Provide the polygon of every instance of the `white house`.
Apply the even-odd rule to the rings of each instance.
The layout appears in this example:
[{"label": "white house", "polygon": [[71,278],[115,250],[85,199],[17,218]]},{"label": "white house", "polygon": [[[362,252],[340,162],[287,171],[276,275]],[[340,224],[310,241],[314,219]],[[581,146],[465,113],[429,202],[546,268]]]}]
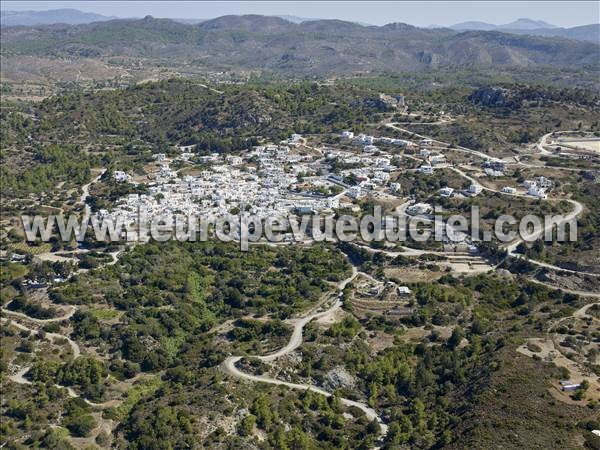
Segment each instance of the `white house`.
[{"label": "white house", "polygon": [[129,181],[130,177],[128,174],[123,171],[117,170],[112,174],[116,182],[125,182]]},{"label": "white house", "polygon": [[429,160],[431,165],[435,165],[442,164],[446,162],[445,157],[444,155],[434,155],[429,158]]},{"label": "white house", "polygon": [[390,159],[388,158],[380,157],[376,157],[374,162],[376,166],[380,167],[384,167],[389,166],[390,162]]},{"label": "white house", "polygon": [[426,158],[430,156],[431,152],[430,150],[425,149],[421,149],[419,153],[419,156]]},{"label": "white house", "polygon": [[429,175],[433,173],[433,169],[432,166],[428,165],[423,165],[418,168],[418,172]]},{"label": "white house", "polygon": [[384,184],[388,182],[390,178],[390,174],[382,171],[378,171],[373,173],[373,179],[379,183],[380,184]]},{"label": "white house", "polygon": [[370,153],[375,152],[379,150],[375,145],[365,145],[363,149],[364,152],[366,153]]},{"label": "white house", "polygon": [[391,191],[395,193],[400,191],[401,189],[401,184],[396,182],[393,182],[392,184],[391,182],[389,186]]},{"label": "white house", "polygon": [[164,177],[172,177],[176,176],[176,175],[166,163],[165,165],[161,166],[160,173],[161,176]]},{"label": "white house", "polygon": [[194,153],[186,152],[184,152],[180,154],[180,155],[177,159],[188,162],[194,155]]},{"label": "white house", "polygon": [[364,190],[373,190],[377,187],[376,183],[372,181],[367,180],[360,183],[360,187]]},{"label": "white house", "polygon": [[359,186],[352,186],[349,190],[348,188],[347,195],[350,197],[356,199],[361,198],[364,194]]},{"label": "white house", "polygon": [[468,189],[468,193],[472,195],[478,195],[483,189],[481,185],[475,184],[471,184]]},{"label": "white house", "polygon": [[398,294],[401,296],[407,296],[411,294],[411,289],[406,286],[398,286],[397,289]]},{"label": "white house", "polygon": [[349,139],[353,139],[354,137],[354,133],[351,131],[343,131],[341,135],[343,137],[341,138]]},{"label": "white house", "polygon": [[502,189],[502,192],[509,194],[514,194],[516,193],[516,189],[512,187],[507,186]]},{"label": "white house", "polygon": [[374,140],[375,140],[373,136],[369,136],[361,133],[357,137],[358,141],[364,144],[369,145],[373,144]]},{"label": "white house", "polygon": [[405,140],[399,139],[392,139],[391,144],[394,145],[403,147],[408,145],[409,144],[413,144]]},{"label": "white house", "polygon": [[553,182],[549,179],[543,176],[542,176],[535,178],[535,183],[541,188],[545,189],[549,189],[553,187]]},{"label": "white house", "polygon": [[505,174],[501,171],[495,170],[492,168],[488,168],[490,167],[484,169],[485,174],[492,177],[499,177],[504,175]]},{"label": "white house", "polygon": [[330,197],[326,199],[326,204],[328,208],[339,208],[339,198],[337,197]]},{"label": "white house", "polygon": [[231,165],[238,165],[242,164],[243,161],[241,157],[239,156],[232,155],[228,155],[226,158],[226,161]]},{"label": "white house", "polygon": [[540,187],[536,185],[534,185],[529,188],[527,194],[536,197],[542,200],[546,200],[547,199],[547,195],[545,189]]},{"label": "white house", "polygon": [[414,215],[428,214],[432,212],[433,210],[432,206],[430,204],[426,203],[417,203],[413,205],[412,205],[407,208],[407,213]]},{"label": "white house", "polygon": [[449,187],[445,187],[439,190],[441,196],[444,197],[451,197],[454,191],[454,189]]}]

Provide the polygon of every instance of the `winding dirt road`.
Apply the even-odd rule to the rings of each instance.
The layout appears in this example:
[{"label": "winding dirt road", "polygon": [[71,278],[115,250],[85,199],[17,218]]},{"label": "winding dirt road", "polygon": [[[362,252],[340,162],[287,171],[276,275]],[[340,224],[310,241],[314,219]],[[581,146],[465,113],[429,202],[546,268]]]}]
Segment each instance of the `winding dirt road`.
[{"label": "winding dirt road", "polygon": [[[505,245],[508,255],[517,258],[524,256],[516,252],[517,247],[524,241],[533,241],[540,238],[547,232],[551,230],[555,224],[551,222],[545,224],[543,229],[536,232],[528,233],[515,240],[509,244]],[[576,200],[565,198],[548,198],[552,201],[565,201],[573,205],[573,210],[563,217],[556,225],[560,227],[578,217],[584,209],[584,205]],[[487,187],[482,185],[474,178],[466,174],[457,167],[451,167],[452,170],[472,183],[480,186],[484,190],[491,192],[509,196],[525,198],[531,198],[530,196],[516,193],[509,193]],[[593,276],[598,277],[600,274],[591,272],[580,271],[564,268],[532,259],[527,260],[535,265],[553,270],[566,272],[581,275]]]},{"label": "winding dirt road", "polygon": [[68,307],[68,312],[60,316],[46,319],[41,319],[33,318],[23,313],[2,308],[2,312],[12,316],[21,318],[40,324],[46,324],[56,322],[60,322],[64,320],[69,320],[73,316],[77,309],[76,307],[72,305]]},{"label": "winding dirt road", "polygon": [[[54,344],[56,340],[63,340],[67,342],[71,348],[73,355],[74,359],[78,358],[81,354],[81,350],[78,344],[66,335],[60,334],[59,333],[45,332],[45,336],[50,339]],[[38,330],[26,326],[20,323],[15,321],[11,321],[10,319],[3,318],[0,320],[11,324],[17,328],[21,330],[26,331],[37,334]],[[25,316],[29,321],[35,322],[41,319],[36,319]],[[3,313],[11,313],[10,311],[3,309],[2,310]]]},{"label": "winding dirt road", "polygon": [[[313,320],[320,319],[326,317],[332,317],[342,305],[341,297],[343,289],[350,282],[358,275],[357,269],[353,265],[352,273],[349,277],[337,284],[338,294],[333,305],[325,310],[320,310],[321,305],[305,315],[301,317],[287,320],[286,322],[293,326],[293,331],[289,341],[285,346],[276,352],[265,356],[253,356],[263,362],[271,362],[297,349],[303,343],[303,330],[306,325]],[[332,393],[314,385],[288,382],[265,376],[259,376],[247,373],[237,368],[236,364],[245,357],[242,356],[230,356],[222,364],[222,368],[226,373],[235,377],[254,382],[259,382],[277,385],[285,386],[292,389],[303,390],[309,390],[328,397],[332,395]],[[387,434],[388,428],[376,411],[363,403],[344,398],[340,398],[341,403],[347,406],[353,406],[363,411],[369,420],[376,420],[380,426],[380,437],[382,438]]]},{"label": "winding dirt road", "polygon": [[409,130],[404,128],[398,127],[396,122],[385,123],[386,127],[414,136],[421,139],[427,139],[432,141],[432,143],[436,143],[448,148],[450,150],[459,151],[472,154],[477,156],[483,159],[493,161],[498,161],[498,159],[490,156],[482,152],[464,147],[456,145],[452,145],[449,143],[441,141]]},{"label": "winding dirt road", "polygon": [[[528,258],[528,261],[535,265],[553,270],[566,272],[580,275],[584,275],[598,277],[600,274],[591,272],[580,271],[569,269],[565,269],[558,266]],[[556,201],[563,200],[571,203],[574,207],[572,211],[563,218],[558,225],[561,226],[580,215],[585,206],[575,200],[565,198],[563,199],[554,198],[550,200]],[[478,180],[468,175],[456,167],[449,168],[472,183],[480,186],[483,190],[516,197],[530,197],[526,195],[515,193],[513,194],[504,192],[481,185]],[[428,139],[435,143],[440,144],[449,148],[451,144],[396,126],[399,124],[394,122],[385,123],[386,127],[414,136],[421,139]],[[460,146],[452,146],[451,150],[457,150],[469,153],[489,161],[499,160],[482,152]],[[545,155],[553,153],[544,148],[546,147],[548,138],[556,132],[551,132],[542,136],[536,144],[538,150]],[[516,247],[525,240],[522,237],[505,246],[510,257],[523,257],[516,252]],[[552,223],[545,225],[544,229],[536,233],[531,233],[525,236],[529,240],[535,240],[544,234],[553,227]],[[559,131],[555,133],[570,133],[575,131]],[[554,169],[558,167],[550,167]]]}]

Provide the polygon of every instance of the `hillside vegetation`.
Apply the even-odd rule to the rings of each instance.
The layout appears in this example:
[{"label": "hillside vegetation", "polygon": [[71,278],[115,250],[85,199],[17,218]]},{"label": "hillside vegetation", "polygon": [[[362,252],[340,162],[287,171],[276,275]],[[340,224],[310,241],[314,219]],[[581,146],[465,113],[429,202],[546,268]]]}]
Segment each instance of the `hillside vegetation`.
[{"label": "hillside vegetation", "polygon": [[520,36],[491,31],[476,31],[458,32],[448,29],[423,29],[400,23],[368,27],[336,20],[317,20],[295,24],[276,17],[254,16],[224,16],[191,26],[166,19],[155,19],[149,16],[140,20],[117,20],[81,25],[55,25],[36,27],[6,27],[2,29],[3,52],[10,54],[76,58],[91,58],[117,56],[138,57],[175,61],[212,70],[252,70],[292,75],[319,76],[394,71],[422,71],[437,67],[484,67],[597,66],[600,48],[597,44],[552,37]]}]

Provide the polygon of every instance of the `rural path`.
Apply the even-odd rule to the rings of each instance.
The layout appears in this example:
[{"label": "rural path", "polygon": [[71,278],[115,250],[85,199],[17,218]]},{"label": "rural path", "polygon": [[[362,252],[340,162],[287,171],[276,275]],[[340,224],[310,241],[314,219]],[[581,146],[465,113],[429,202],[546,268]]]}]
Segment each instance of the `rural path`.
[{"label": "rural path", "polygon": [[[67,342],[71,348],[73,355],[73,359],[78,358],[81,354],[81,349],[78,344],[66,335],[58,333],[49,332],[45,332],[45,336],[50,339],[54,344],[56,340],[63,340]],[[32,328],[28,327],[16,321],[10,320],[11,319],[2,318],[1,320],[11,324],[17,328],[23,331],[28,331],[31,333],[37,334],[39,330]],[[35,322],[35,321],[40,319],[34,319],[27,316],[27,320]],[[5,313],[10,312],[2,308],[2,312]]]},{"label": "rural path", "polygon": [[[325,310],[320,311],[321,305],[308,313],[300,317],[288,320],[287,323],[293,326],[293,331],[289,341],[285,346],[276,352],[265,356],[251,356],[265,362],[271,362],[297,349],[303,343],[303,330],[306,325],[313,320],[328,317],[332,317],[342,305],[341,297],[343,289],[358,275],[357,268],[353,266],[351,275],[336,285],[339,292],[332,306]],[[245,357],[241,356],[231,356],[226,359],[222,365],[224,371],[233,376],[250,381],[286,386],[292,389],[307,390],[329,397],[333,394],[317,386],[301,383],[292,383],[265,376],[260,376],[247,373],[237,368],[235,364]],[[353,406],[358,408],[363,411],[369,420],[376,420],[380,426],[380,434],[382,438],[387,434],[388,428],[374,409],[368,406],[363,403],[344,398],[340,398],[341,403],[347,406]]]},{"label": "rural path", "polygon": [[[65,313],[60,316],[48,319],[39,319],[31,317],[23,313],[12,311],[2,307],[0,311],[8,316],[12,316],[15,320],[4,317],[0,318],[0,322],[4,322],[13,326],[20,330],[36,334],[40,331],[17,321],[20,320],[40,325],[68,320],[74,315],[78,308],[74,305],[70,305]],[[68,343],[73,354],[73,359],[77,359],[82,353],[79,344],[65,334],[50,332],[45,332],[45,337],[49,339],[54,343],[57,341],[63,341]],[[30,367],[24,367],[19,369],[16,373],[7,377],[12,381],[19,384],[30,384],[32,383],[23,376],[29,371]],[[89,183],[84,186],[81,201],[85,204],[86,212],[89,212],[89,206],[85,201],[89,195],[89,186],[93,183],[99,180],[107,169],[103,169],[100,174]],[[100,403],[96,403],[84,398],[84,400],[87,404],[94,407],[105,408],[116,406],[120,404],[123,400],[110,400]],[[110,253],[112,260],[99,266],[102,267],[116,264],[124,250],[122,249]],[[56,386],[67,390],[69,396],[73,398],[80,397],[71,387],[56,384]],[[71,274],[70,276],[81,273],[85,273],[89,269],[79,269]]]},{"label": "rural path", "polygon": [[89,207],[86,202],[86,201],[89,196],[89,189],[91,185],[99,181],[102,176],[106,172],[107,168],[102,168],[100,173],[93,179],[88,183],[82,186],[82,194],[80,198],[80,203],[84,204],[86,207],[86,211],[87,211]]},{"label": "rural path", "polygon": [[[480,186],[483,190],[516,197],[529,197],[526,195],[515,193],[509,193],[483,186],[479,181],[465,173],[457,167],[450,167],[452,170],[472,183]],[[572,203],[574,209],[568,214],[556,225],[561,226],[580,215],[584,208],[583,204],[575,200],[566,198],[562,199],[554,198],[549,200],[557,201],[562,200]],[[558,266],[528,258],[528,261],[535,265],[553,270],[566,272],[580,275],[584,275],[598,277],[600,274],[592,272],[588,272],[562,268]],[[385,124],[386,127],[423,139],[428,139],[435,143],[450,147],[450,144],[397,126],[396,122],[390,122]],[[460,146],[452,146],[452,150],[458,150],[470,153],[486,160],[494,161],[499,160],[479,151]],[[505,246],[508,254],[513,257],[522,257],[516,251],[517,246],[525,240],[522,237]],[[551,132],[542,136],[536,145],[539,151],[545,155],[552,153],[545,148],[548,138],[556,132]],[[552,228],[556,224],[548,223],[540,232],[527,234],[526,238],[532,240],[536,239],[543,235]],[[574,131],[559,131],[556,133],[570,133]]]},{"label": "rural path", "polygon": [[404,128],[398,127],[396,122],[385,123],[386,127],[417,137],[421,139],[427,139],[432,141],[432,143],[436,143],[448,148],[450,150],[459,151],[472,154],[477,156],[483,159],[493,161],[499,161],[499,159],[490,156],[485,153],[475,150],[471,149],[461,146],[455,145],[426,136],[409,130]]},{"label": "rural path", "polygon": [[212,92],[219,94],[223,94],[224,92],[220,90],[218,90],[212,87],[205,84],[198,83],[198,85]]},{"label": "rural path", "polygon": [[[509,244],[504,246],[510,256],[518,258],[523,256],[516,252],[517,247],[524,241],[533,241],[543,236],[555,226],[560,227],[578,217],[584,209],[584,205],[580,202],[572,199],[564,198],[549,198],[550,201],[565,201],[573,205],[573,210],[566,215],[557,223],[550,222],[546,223],[543,229],[536,232],[532,232],[520,237]],[[478,185],[484,190],[491,192],[514,197],[531,198],[530,196],[516,193],[509,193],[487,187],[483,185],[477,180],[456,167],[451,167],[452,170],[472,183]],[[600,274],[592,272],[574,270],[565,268],[529,258],[528,262],[538,266],[553,270],[566,272],[581,275],[593,276],[598,277]]]},{"label": "rural path", "polygon": [[3,308],[1,310],[8,315],[22,318],[26,320],[40,324],[46,324],[55,322],[59,322],[65,320],[69,320],[73,316],[77,309],[75,306],[69,306],[67,312],[60,316],[46,319],[39,319],[31,317],[23,313],[18,312]]},{"label": "rural path", "polygon": [[566,293],[587,297],[600,298],[600,293],[598,292],[587,291],[570,289],[558,287],[549,283],[544,282],[538,280],[534,278],[527,277],[527,280],[532,282],[538,284],[545,286],[552,289],[559,290]]}]

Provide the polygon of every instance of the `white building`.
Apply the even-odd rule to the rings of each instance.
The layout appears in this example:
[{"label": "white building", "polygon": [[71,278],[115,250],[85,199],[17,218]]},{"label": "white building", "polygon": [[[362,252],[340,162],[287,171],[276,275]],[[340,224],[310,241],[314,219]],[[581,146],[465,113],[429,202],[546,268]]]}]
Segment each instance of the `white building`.
[{"label": "white building", "polygon": [[380,184],[384,184],[388,182],[390,178],[390,174],[382,171],[378,171],[373,173],[373,180],[378,183]]},{"label": "white building", "polygon": [[549,179],[543,176],[542,176],[535,178],[535,182],[540,188],[547,189],[551,189],[553,186],[553,182]]},{"label": "white building", "polygon": [[363,149],[364,152],[367,153],[371,153],[375,152],[379,150],[379,148],[374,145],[365,145]]},{"label": "white building", "polygon": [[357,138],[359,142],[366,145],[370,145],[374,143],[375,138],[372,136],[366,135],[361,133],[361,134],[358,135]]},{"label": "white building", "polygon": [[398,286],[397,289],[398,294],[401,296],[407,296],[411,294],[411,289],[406,286]]},{"label": "white building", "polygon": [[349,139],[353,139],[354,137],[354,133],[351,131],[343,131],[341,135],[343,137],[341,138]]},{"label": "white building", "polygon": [[382,157],[378,157],[374,159],[374,164],[379,167],[385,167],[390,165],[390,159],[388,158]]},{"label": "white building", "polygon": [[440,188],[439,192],[442,197],[451,197],[454,191],[454,189],[449,187],[445,187],[441,189]]},{"label": "white building", "polygon": [[516,189],[512,187],[507,186],[502,189],[502,192],[509,194],[514,194],[516,193]]},{"label": "white building", "polygon": [[243,159],[239,156],[232,155],[228,155],[226,158],[226,161],[231,165],[241,165],[243,161]]},{"label": "white building", "polygon": [[194,155],[194,153],[184,152],[180,154],[180,155],[177,159],[188,162]]},{"label": "white building", "polygon": [[429,175],[433,173],[433,169],[432,166],[428,165],[423,165],[418,168],[418,172]]},{"label": "white building", "polygon": [[446,162],[445,157],[444,155],[434,155],[429,158],[429,160],[431,165],[435,165],[442,164]]},{"label": "white building", "polygon": [[401,189],[401,184],[396,182],[393,182],[392,184],[391,182],[389,186],[391,191],[395,193],[399,192]]},{"label": "white building", "polygon": [[535,184],[529,188],[527,194],[536,197],[542,200],[546,200],[547,196],[545,188],[541,188]]},{"label": "white building", "polygon": [[326,204],[328,208],[331,208],[335,209],[339,208],[339,198],[337,197],[330,197],[326,199]]},{"label": "white building", "polygon": [[366,190],[374,190],[377,186],[377,185],[374,181],[366,180],[367,181],[362,181],[360,184],[361,189]]},{"label": "white building", "polygon": [[478,195],[483,189],[481,185],[475,184],[471,184],[468,189],[468,193],[472,195]]},{"label": "white building", "polygon": [[505,174],[501,171],[495,170],[492,168],[488,168],[490,167],[484,169],[485,174],[492,177],[500,177],[504,175]]},{"label": "white building", "polygon": [[432,213],[433,209],[431,205],[427,203],[417,203],[413,205],[412,205],[407,208],[407,213],[413,215],[419,215]]},{"label": "white building", "polygon": [[347,195],[352,198],[355,199],[361,198],[364,194],[362,190],[359,186],[353,186],[347,190]]},{"label": "white building", "polygon": [[408,145],[412,145],[412,143],[408,141],[400,139],[392,139],[391,144],[394,145],[403,147]]},{"label": "white building", "polygon": [[130,180],[130,176],[126,173],[124,171],[116,170],[118,171],[114,171],[113,176],[116,182],[127,182]]},{"label": "white building", "polygon": [[171,169],[168,164],[165,164],[161,166],[160,172],[160,176],[163,177],[173,177],[177,175],[171,170]]}]

